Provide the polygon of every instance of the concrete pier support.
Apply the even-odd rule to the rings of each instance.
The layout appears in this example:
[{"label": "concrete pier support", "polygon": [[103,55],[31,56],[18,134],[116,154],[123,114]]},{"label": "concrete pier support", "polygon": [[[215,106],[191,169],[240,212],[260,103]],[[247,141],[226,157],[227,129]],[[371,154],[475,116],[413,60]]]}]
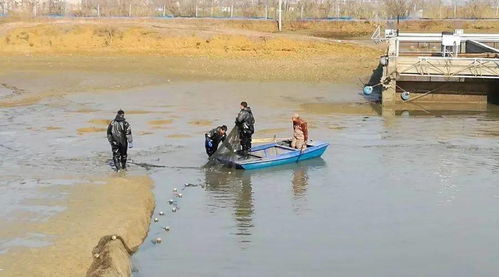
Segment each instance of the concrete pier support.
[{"label": "concrete pier support", "polygon": [[383,75],[381,80],[383,84],[382,91],[382,103],[383,109],[389,109],[395,105],[396,89],[396,81],[397,75],[396,77],[397,67],[397,40],[390,40],[388,49],[387,54],[387,59],[388,63],[384,65]]},{"label": "concrete pier support", "polygon": [[396,100],[396,81],[395,79],[391,79],[388,83],[383,85],[382,98],[382,103],[383,107],[387,107],[392,106],[395,104]]},{"label": "concrete pier support", "polygon": [[[462,30],[457,30],[453,33],[427,33],[401,33],[397,30],[385,30],[385,40],[388,44],[386,55],[380,59],[380,63],[383,67],[381,81],[382,88],[381,97],[383,111],[401,110],[420,104],[481,104],[486,105],[487,101],[493,103],[499,102],[499,49],[495,48],[495,43],[499,41],[499,34],[464,34]],[[405,101],[401,96],[405,92]]]},{"label": "concrete pier support", "polygon": [[[391,107],[396,104],[396,81],[397,75],[396,77],[397,56],[389,56],[395,54],[388,50],[388,64],[384,66],[383,73],[381,80],[383,84],[382,87],[382,104],[384,109]],[[389,45],[392,46],[388,49],[392,49],[397,46],[394,45]]]}]

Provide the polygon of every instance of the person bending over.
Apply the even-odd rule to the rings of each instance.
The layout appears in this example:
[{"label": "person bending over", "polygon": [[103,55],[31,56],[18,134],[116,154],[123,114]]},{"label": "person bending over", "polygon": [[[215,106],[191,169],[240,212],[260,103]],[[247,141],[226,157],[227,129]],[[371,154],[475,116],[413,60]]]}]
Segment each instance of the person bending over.
[{"label": "person bending over", "polygon": [[207,133],[205,135],[205,147],[207,155],[210,157],[215,153],[218,148],[219,143],[224,141],[226,137],[227,126],[226,125],[222,125],[215,128],[211,130]]}]

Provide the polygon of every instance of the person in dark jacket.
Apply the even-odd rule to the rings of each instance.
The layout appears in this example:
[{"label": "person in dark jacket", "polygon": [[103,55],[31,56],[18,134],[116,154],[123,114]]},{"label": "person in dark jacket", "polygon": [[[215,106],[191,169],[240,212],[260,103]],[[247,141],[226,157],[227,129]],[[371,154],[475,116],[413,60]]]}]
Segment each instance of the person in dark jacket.
[{"label": "person in dark jacket", "polygon": [[255,120],[251,110],[247,103],[243,101],[241,104],[241,109],[238,115],[237,115],[235,123],[238,129],[239,136],[241,147],[242,147],[241,152],[242,155],[246,156],[251,148],[252,136],[254,132],[254,126]]},{"label": "person in dark jacket", "polygon": [[222,125],[209,131],[209,132],[205,134],[205,146],[206,152],[210,157],[215,153],[218,148],[219,143],[224,141],[226,137],[227,126],[226,125]]},{"label": "person in dark jacket", "polygon": [[111,145],[113,156],[113,161],[117,172],[121,169],[126,170],[127,154],[127,148],[133,148],[133,143],[132,134],[130,125],[125,119],[125,114],[123,110],[119,110],[114,120],[111,121],[108,127],[107,132],[107,136],[108,140]]}]

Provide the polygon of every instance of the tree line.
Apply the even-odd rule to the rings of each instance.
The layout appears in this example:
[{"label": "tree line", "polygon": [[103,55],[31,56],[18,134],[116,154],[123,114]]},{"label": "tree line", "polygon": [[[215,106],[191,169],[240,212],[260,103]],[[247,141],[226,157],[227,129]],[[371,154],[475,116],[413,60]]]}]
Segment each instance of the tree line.
[{"label": "tree line", "polygon": [[[194,17],[236,17],[259,18],[275,18],[278,11],[278,0],[0,0],[0,15],[17,14],[31,16],[129,16],[133,17],[146,16]],[[371,20],[392,18],[499,18],[499,0],[340,0],[282,0],[282,9],[285,19],[325,19],[362,19]]]}]

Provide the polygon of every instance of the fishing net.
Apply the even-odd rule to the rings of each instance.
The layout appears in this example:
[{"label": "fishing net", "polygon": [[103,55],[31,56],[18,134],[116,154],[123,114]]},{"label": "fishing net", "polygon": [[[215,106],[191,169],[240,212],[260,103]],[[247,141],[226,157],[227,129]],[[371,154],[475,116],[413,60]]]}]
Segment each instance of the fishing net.
[{"label": "fishing net", "polygon": [[209,158],[209,165],[216,164],[219,160],[230,161],[235,161],[238,157],[237,151],[241,149],[241,146],[239,136],[238,128],[236,125],[230,132],[214,154]]}]

